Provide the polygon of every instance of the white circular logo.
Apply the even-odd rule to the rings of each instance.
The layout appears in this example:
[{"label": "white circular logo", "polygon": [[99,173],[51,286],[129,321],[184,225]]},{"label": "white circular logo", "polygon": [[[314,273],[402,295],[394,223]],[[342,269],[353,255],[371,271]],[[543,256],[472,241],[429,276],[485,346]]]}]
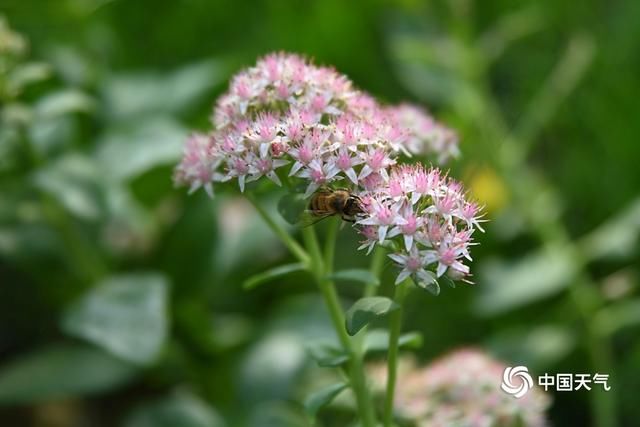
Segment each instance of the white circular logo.
[{"label": "white circular logo", "polygon": [[[504,370],[503,379],[501,386],[502,390],[509,394],[510,394],[517,398],[520,398],[526,394],[533,386],[533,380],[528,372],[528,368],[524,366],[518,366],[514,367],[508,367]],[[515,384],[514,383],[513,379],[516,379]]]}]

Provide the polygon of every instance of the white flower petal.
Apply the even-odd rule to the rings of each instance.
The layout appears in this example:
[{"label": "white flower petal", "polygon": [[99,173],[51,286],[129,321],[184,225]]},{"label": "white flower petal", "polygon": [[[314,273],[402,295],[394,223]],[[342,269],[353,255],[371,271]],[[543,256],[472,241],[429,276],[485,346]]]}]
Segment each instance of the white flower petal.
[{"label": "white flower petal", "polygon": [[446,271],[448,267],[444,264],[442,263],[438,263],[436,274],[438,278],[442,276]]},{"label": "white flower petal", "polygon": [[301,162],[297,161],[296,161],[292,167],[289,173],[289,176],[292,176],[296,174],[296,172],[298,172],[303,165]]},{"label": "white flower petal", "polygon": [[279,186],[282,186],[282,184],[279,178],[275,172],[274,171],[270,171],[266,176],[275,183]]},{"label": "white flower petal", "polygon": [[387,256],[400,265],[405,265],[406,261],[406,256],[401,255],[397,254],[390,254]]},{"label": "white flower petal", "polygon": [[400,272],[395,281],[395,285],[397,285],[402,282],[406,279],[412,274],[409,270],[405,268]]},{"label": "white flower petal", "polygon": [[405,247],[407,251],[411,251],[411,249],[413,245],[413,235],[404,235],[404,239]]},{"label": "white flower petal", "polygon": [[358,183],[358,179],[354,169],[352,168],[345,170],[345,172],[346,176],[355,184],[357,185]]},{"label": "white flower petal", "polygon": [[383,243],[384,239],[385,240],[388,228],[388,226],[386,225],[381,225],[378,229],[378,233],[379,243]]}]

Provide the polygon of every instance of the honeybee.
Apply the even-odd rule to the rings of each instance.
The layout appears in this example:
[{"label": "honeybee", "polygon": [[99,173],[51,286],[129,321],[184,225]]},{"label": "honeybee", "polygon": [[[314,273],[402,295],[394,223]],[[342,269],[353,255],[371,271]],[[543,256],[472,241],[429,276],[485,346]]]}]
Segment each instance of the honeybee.
[{"label": "honeybee", "polygon": [[338,215],[345,221],[350,222],[356,222],[357,216],[365,213],[360,197],[352,193],[347,189],[341,189],[321,188],[312,195],[308,207],[308,212],[313,219],[314,223],[331,216]]}]

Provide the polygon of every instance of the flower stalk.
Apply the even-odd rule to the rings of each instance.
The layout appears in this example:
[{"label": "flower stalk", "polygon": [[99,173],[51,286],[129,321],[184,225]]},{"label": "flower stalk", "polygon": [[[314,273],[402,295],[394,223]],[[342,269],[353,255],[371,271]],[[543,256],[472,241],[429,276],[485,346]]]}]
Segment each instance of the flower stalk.
[{"label": "flower stalk", "polygon": [[389,339],[387,361],[387,379],[385,399],[384,403],[383,422],[384,427],[391,427],[393,424],[393,413],[395,390],[397,378],[398,355],[399,349],[399,339],[402,327],[403,305],[404,298],[411,283],[411,279],[407,278],[394,288],[394,301],[401,307],[389,314]]},{"label": "flower stalk", "polygon": [[356,399],[360,421],[363,427],[375,427],[376,419],[370,394],[367,386],[361,352],[354,345],[345,328],[345,319],[333,281],[326,278],[333,269],[333,263],[338,224],[337,218],[329,226],[329,230],[325,244],[324,261],[317,239],[314,227],[304,227],[303,232],[303,238],[306,246],[311,256],[311,271],[321,292],[328,309],[334,328],[345,353],[349,356],[349,366],[348,373],[350,384]]}]

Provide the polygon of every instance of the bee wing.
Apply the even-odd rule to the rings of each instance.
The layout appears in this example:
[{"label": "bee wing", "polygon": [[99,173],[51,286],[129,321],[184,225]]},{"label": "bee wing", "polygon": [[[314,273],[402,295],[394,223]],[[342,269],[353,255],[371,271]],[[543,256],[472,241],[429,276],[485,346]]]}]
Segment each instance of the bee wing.
[{"label": "bee wing", "polygon": [[301,227],[306,227],[311,226],[317,223],[322,220],[328,218],[334,214],[331,212],[322,212],[306,210],[304,211],[298,224]]}]

